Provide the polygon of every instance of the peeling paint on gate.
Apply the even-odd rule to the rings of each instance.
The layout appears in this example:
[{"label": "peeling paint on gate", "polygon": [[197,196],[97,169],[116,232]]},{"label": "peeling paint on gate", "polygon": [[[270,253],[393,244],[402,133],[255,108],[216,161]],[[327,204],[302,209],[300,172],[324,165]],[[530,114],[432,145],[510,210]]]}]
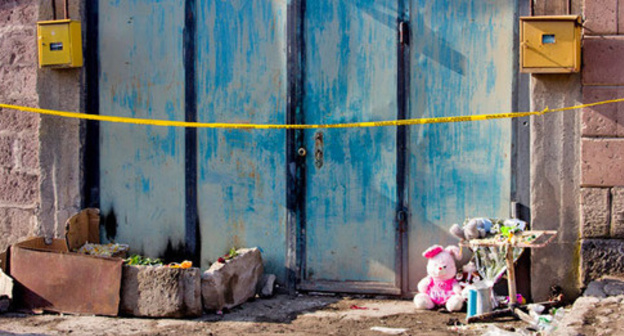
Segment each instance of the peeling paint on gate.
[{"label": "peeling paint on gate", "polygon": [[[285,131],[199,129],[198,134],[198,206],[202,240],[202,266],[206,266],[233,247],[258,246],[262,251],[266,271],[277,274],[282,283],[285,278],[286,239],[285,234]],[[198,122],[286,123],[286,0],[239,0],[234,1],[198,1],[197,39]]]},{"label": "peeling paint on gate", "polygon": [[[411,0],[411,24],[412,28],[410,118],[498,113],[511,110],[514,77],[512,60],[514,16],[517,6],[516,1],[497,1],[449,0],[433,1]],[[510,121],[501,119],[482,122],[425,125],[411,129],[409,167],[411,221],[409,229],[409,289],[415,290],[419,279],[425,275],[425,259],[420,255],[431,243],[456,244],[457,240],[449,235],[448,228],[454,223],[460,223],[468,216],[504,217],[509,215],[510,189],[510,159],[512,130]]]},{"label": "peeling paint on gate", "polygon": [[[100,98],[100,114],[120,116],[180,120],[184,120],[184,71],[182,57],[182,32],[184,25],[184,8],[179,1],[159,1],[143,0],[121,1],[99,0]],[[116,222],[116,232],[110,237],[116,241],[130,244],[133,252],[144,253],[151,256],[160,256],[166,251],[168,243],[176,246],[184,242],[184,129],[151,127],[108,123],[100,123],[101,207],[103,215],[115,216]]]},{"label": "peeling paint on gate", "polygon": [[[409,223],[409,259],[398,261],[396,215],[398,208],[397,173],[397,128],[323,129],[323,164],[315,166],[315,130],[302,131],[305,149],[305,204],[302,234],[304,251],[300,251],[304,282],[322,280],[356,283],[375,282],[397,291],[400,263],[408,260],[409,289],[413,291],[425,268],[421,252],[433,243],[457,243],[447,232],[451,224],[470,216],[508,216],[510,189],[511,126],[508,120],[493,120],[474,123],[435,124],[410,127],[407,139]],[[438,1],[410,0],[307,0],[304,20],[304,94],[300,118],[311,124],[397,119],[398,108],[397,19],[406,16],[410,22],[408,118],[438,117],[511,111],[513,75],[512,54],[515,1],[442,0]],[[185,188],[193,189],[194,181],[185,186],[185,152],[196,154],[198,220],[201,239],[201,266],[205,268],[232,247],[255,246],[262,248],[266,272],[276,273],[282,283],[286,277],[286,130],[260,130],[197,129],[197,151],[185,147],[184,129],[102,123],[100,127],[101,206],[110,239],[130,244],[135,252],[179,258],[185,248]],[[287,81],[286,17],[289,0],[196,0],[195,60],[193,89],[197,100],[197,122],[286,123]],[[100,114],[185,120],[185,93],[184,41],[185,13],[184,2],[169,0],[99,0]],[[404,4],[410,13],[397,13]]]},{"label": "peeling paint on gate", "polygon": [[[310,281],[370,281],[387,283],[394,287],[396,267],[395,252],[396,168],[396,128],[323,130],[323,166],[318,168],[314,163],[314,155],[308,155],[306,169],[306,254],[304,279]],[[306,123],[332,123],[387,120],[397,118],[397,80],[396,33],[397,1],[349,0],[317,0],[306,2],[304,38],[306,42],[304,111]],[[305,140],[309,154],[314,152],[316,130],[305,131]]]}]

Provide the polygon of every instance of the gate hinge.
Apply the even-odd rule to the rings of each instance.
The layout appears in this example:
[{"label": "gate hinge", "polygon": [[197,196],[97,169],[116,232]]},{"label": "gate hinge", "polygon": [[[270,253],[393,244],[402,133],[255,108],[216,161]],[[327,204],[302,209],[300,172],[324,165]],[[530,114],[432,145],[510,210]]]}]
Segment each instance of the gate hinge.
[{"label": "gate hinge", "polygon": [[404,21],[400,21],[398,25],[399,35],[399,43],[403,45],[408,45],[409,43],[409,25],[408,23]]}]

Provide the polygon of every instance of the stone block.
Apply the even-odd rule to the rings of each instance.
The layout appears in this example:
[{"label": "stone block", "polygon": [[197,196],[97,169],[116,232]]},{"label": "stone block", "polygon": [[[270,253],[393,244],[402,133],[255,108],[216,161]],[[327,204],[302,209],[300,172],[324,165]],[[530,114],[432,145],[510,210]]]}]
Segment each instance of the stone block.
[{"label": "stone block", "polygon": [[25,131],[19,139],[19,151],[18,158],[20,165],[21,169],[31,170],[35,170],[39,168],[39,139],[36,133],[25,133]]},{"label": "stone block", "polygon": [[[19,103],[18,105],[22,105],[21,101],[31,98],[37,98],[37,93],[36,89],[37,85],[37,78],[36,65],[34,63],[29,67],[14,67],[12,68],[0,67],[0,97],[4,102],[12,99]],[[18,111],[23,115],[33,113]]]},{"label": "stone block", "polygon": [[5,251],[7,247],[13,244],[23,240],[23,239],[34,235],[34,230],[37,223],[36,213],[35,209],[0,208],[0,232],[4,232],[0,237],[0,251]]},{"label": "stone block", "polygon": [[[30,131],[34,132],[38,130],[40,120],[39,115],[32,113],[26,113],[24,112],[0,108],[0,131],[6,130],[18,132],[25,131]],[[35,103],[11,99],[6,99],[6,104],[22,104],[26,106],[35,106]],[[0,100],[4,98],[0,88]]]},{"label": "stone block", "polygon": [[587,238],[609,237],[609,231],[610,211],[609,206],[610,190],[607,188],[581,188],[581,229],[582,237]]},{"label": "stone block", "polygon": [[38,10],[37,6],[38,2],[34,0],[11,0],[0,2],[0,26],[4,25],[8,26],[8,25],[31,24],[37,20]]},{"label": "stone block", "polygon": [[624,240],[616,239],[585,239],[581,241],[581,249],[580,253],[581,263],[581,279],[583,284],[587,284],[606,275],[611,275],[624,274]]},{"label": "stone block", "polygon": [[[614,104],[607,104],[584,108],[582,111],[581,125],[582,135],[587,136],[619,137],[624,137],[624,103],[618,103]],[[624,89],[618,88],[608,88],[602,87],[588,86],[583,88],[583,103],[591,103],[624,97]]]},{"label": "stone block", "polygon": [[624,186],[624,174],[620,173],[624,170],[624,139],[603,139],[583,138],[581,142],[581,186],[597,186],[601,187],[618,186]]},{"label": "stone block", "polygon": [[598,35],[609,34],[613,35],[617,34],[618,28],[618,0],[593,0],[591,1],[585,1],[584,11],[583,12],[585,20],[583,26],[585,35]]},{"label": "stone block", "polygon": [[614,187],[611,191],[611,213],[610,234],[612,238],[624,238],[624,188],[620,187]]},{"label": "stone block", "polygon": [[0,63],[3,67],[18,68],[28,68],[29,71],[36,73],[37,57],[36,34],[35,21],[25,26],[11,26],[2,28],[2,33],[3,39],[0,39]]},{"label": "stone block", "polygon": [[624,34],[624,0],[618,0],[618,34]]},{"label": "stone block", "polygon": [[239,249],[236,257],[223,263],[217,262],[212,265],[209,269],[202,274],[202,298],[204,310],[211,311],[218,311],[225,308],[230,309],[243,303],[255,296],[257,284],[263,273],[263,267],[261,254],[258,248],[251,248],[249,249]]},{"label": "stone block", "polygon": [[624,282],[620,281],[621,280],[610,279],[606,279],[606,282],[603,289],[606,295],[611,297],[624,295]]},{"label": "stone block", "polygon": [[583,293],[583,296],[588,297],[594,297],[603,298],[607,297],[606,293],[604,291],[604,285],[603,281],[599,280],[595,281],[593,281],[589,283],[587,287]]},{"label": "stone block", "polygon": [[23,205],[30,205],[36,203],[38,200],[39,191],[38,176],[31,174],[27,174],[6,169],[0,169],[0,202],[4,202]]},{"label": "stone block", "polygon": [[200,316],[202,312],[200,271],[198,268],[178,269],[161,266],[130,266],[124,264],[122,278],[120,313],[129,315],[143,317],[193,317]]},{"label": "stone block", "polygon": [[620,56],[624,53],[624,36],[613,36],[591,37],[584,38],[583,53],[582,58],[583,62],[582,73],[582,80],[584,85],[620,85],[624,84],[624,58]]},{"label": "stone block", "polygon": [[14,147],[15,139],[15,133],[10,135],[0,135],[0,168],[4,167],[5,168],[10,168],[15,166],[15,158],[14,160],[15,152]]}]

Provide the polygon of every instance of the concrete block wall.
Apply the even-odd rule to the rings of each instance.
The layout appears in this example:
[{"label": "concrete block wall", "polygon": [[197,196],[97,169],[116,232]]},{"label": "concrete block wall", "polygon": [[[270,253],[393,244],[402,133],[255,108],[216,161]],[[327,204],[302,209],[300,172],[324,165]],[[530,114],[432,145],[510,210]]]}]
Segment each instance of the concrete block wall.
[{"label": "concrete block wall", "polygon": [[[584,284],[605,274],[624,273],[624,257],[621,252],[624,251],[624,102],[586,108],[581,111],[581,149],[580,153],[581,167],[580,177],[581,192],[580,199],[581,279]],[[590,103],[611,99],[624,98],[624,30],[624,0],[585,0],[584,17],[583,63],[582,76],[582,103]]]},{"label": "concrete block wall", "polygon": [[[579,254],[580,246],[579,234],[580,156],[580,113],[573,112],[553,113],[538,117],[532,117],[530,123],[530,208],[532,230],[555,230],[559,233],[555,241],[545,248],[531,249],[531,289],[533,299],[539,301],[549,298],[552,285],[562,286],[565,298],[574,299],[579,295],[581,285],[579,276],[580,266]],[[530,86],[530,110],[537,111],[549,108],[578,105],[582,102],[582,91],[581,76],[577,74],[545,74],[531,75]],[[557,15],[582,14],[584,0],[530,0],[532,15]]]},{"label": "concrete block wall", "polygon": [[[4,250],[9,244],[33,234],[37,227],[37,216],[40,199],[39,183],[41,175],[39,167],[39,131],[40,119],[37,115],[14,111],[0,110],[0,251]],[[32,24],[38,20],[38,0],[9,0],[0,2],[0,102],[30,106],[38,106],[37,79],[36,26]]]},{"label": "concrete block wall", "polygon": [[[80,208],[82,173],[81,164],[82,142],[82,125],[80,121],[64,119],[5,109],[0,109],[0,251],[26,237],[35,235],[57,237],[64,235],[64,222]],[[51,0],[2,0],[0,4],[0,103],[74,111],[81,111],[83,92],[83,69],[64,70],[38,69],[38,61],[36,39],[36,21],[53,19]],[[81,20],[83,4],[82,0],[68,0],[71,18]],[[62,2],[57,0],[57,18],[62,18],[63,12]]]}]

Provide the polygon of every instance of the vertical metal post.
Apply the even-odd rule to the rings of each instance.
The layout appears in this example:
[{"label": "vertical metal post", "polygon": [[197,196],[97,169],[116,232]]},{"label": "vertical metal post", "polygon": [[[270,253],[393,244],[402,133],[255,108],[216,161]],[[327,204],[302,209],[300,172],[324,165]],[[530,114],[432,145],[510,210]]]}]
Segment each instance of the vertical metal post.
[{"label": "vertical metal post", "polygon": [[[99,16],[98,12],[99,4],[99,0],[90,0],[85,2],[86,22],[85,57],[86,85],[86,97],[84,104],[86,113],[93,114],[99,114],[99,72],[100,68],[99,57]],[[83,164],[84,180],[82,198],[82,207],[100,207],[100,145],[99,147],[100,130],[98,121],[90,120],[86,121],[84,154],[83,155]],[[55,5],[53,10],[56,11]]]},{"label": "vertical metal post", "polygon": [[[287,288],[292,295],[296,292],[296,287],[302,276],[300,271],[304,268],[305,254],[305,157],[298,154],[298,149],[304,147],[304,130],[286,130],[286,201],[287,205],[286,226],[287,252],[286,251]],[[303,39],[303,34],[305,6],[305,0],[293,0],[288,2],[287,13],[287,113],[286,118],[287,124],[304,124],[304,118],[302,109],[304,68],[305,43]]]},{"label": "vertical metal post", "polygon": [[[530,201],[530,129],[529,125],[530,117],[511,119],[511,155],[510,160],[511,178],[510,199],[512,203],[510,210],[512,218],[517,218],[531,223],[531,216],[529,207]],[[513,73],[513,82],[511,95],[512,99],[511,111],[525,111],[530,110],[529,101],[529,87],[530,75],[519,73],[519,17],[530,15],[530,8],[533,1],[527,0],[515,0],[514,26],[512,40],[514,41],[512,57]],[[517,262],[517,289],[527,299],[531,299],[530,272],[531,262],[530,253],[524,253]]]},{"label": "vertical metal post", "polygon": [[[395,284],[405,294],[409,291],[408,284],[408,262],[407,258],[408,244],[407,233],[409,220],[409,216],[407,196],[407,174],[408,170],[407,151],[407,144],[409,127],[405,126],[398,126],[396,136],[397,153],[396,162],[396,186],[397,190],[396,229],[396,237],[397,247],[395,255],[396,271],[396,279]],[[410,69],[410,40],[409,7],[405,5],[405,0],[397,0],[397,42],[397,120],[407,119],[408,113],[408,104]]]},{"label": "vertical metal post", "polygon": [[[199,266],[201,261],[200,255],[201,237],[198,216],[197,181],[197,130],[194,128],[185,128],[185,243],[186,249],[185,253],[189,259]],[[196,0],[185,0],[185,17],[183,35],[183,55],[185,83],[185,121],[190,122],[197,121],[196,73]]]}]

